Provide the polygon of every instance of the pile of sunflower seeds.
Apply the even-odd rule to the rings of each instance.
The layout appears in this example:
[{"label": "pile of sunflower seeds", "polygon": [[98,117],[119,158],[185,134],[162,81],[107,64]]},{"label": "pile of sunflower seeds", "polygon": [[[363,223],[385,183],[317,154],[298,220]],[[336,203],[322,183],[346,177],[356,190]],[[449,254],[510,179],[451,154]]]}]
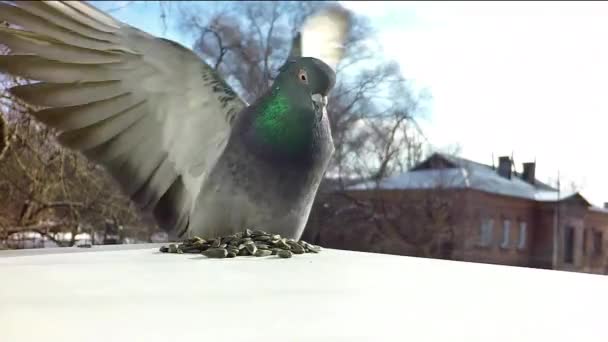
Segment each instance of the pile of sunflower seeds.
[{"label": "pile of sunflower seeds", "polygon": [[199,237],[194,237],[177,244],[173,243],[160,248],[160,252],[167,253],[189,253],[202,254],[210,258],[233,258],[239,256],[252,256],[261,257],[275,255],[281,258],[291,258],[293,254],[318,253],[321,251],[321,247],[306,242],[302,240],[296,241],[293,239],[282,238],[280,235],[272,234],[258,230],[252,230],[248,229],[242,232],[209,240],[203,239]]}]

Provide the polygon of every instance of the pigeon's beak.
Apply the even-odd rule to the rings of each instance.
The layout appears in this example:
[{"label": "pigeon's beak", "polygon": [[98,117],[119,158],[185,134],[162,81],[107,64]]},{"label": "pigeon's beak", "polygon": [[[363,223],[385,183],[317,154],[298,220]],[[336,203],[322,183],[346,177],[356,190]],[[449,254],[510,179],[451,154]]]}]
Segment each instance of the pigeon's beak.
[{"label": "pigeon's beak", "polygon": [[327,96],[320,94],[315,94],[313,95],[312,96],[312,101],[318,105],[318,106],[323,108],[326,107],[328,100],[327,101]]},{"label": "pigeon's beak", "polygon": [[320,94],[313,94],[311,98],[312,98],[313,104],[319,109],[321,110],[317,111],[318,115],[318,121],[321,121],[322,117],[327,114],[327,105],[328,99],[327,101],[327,96]]}]

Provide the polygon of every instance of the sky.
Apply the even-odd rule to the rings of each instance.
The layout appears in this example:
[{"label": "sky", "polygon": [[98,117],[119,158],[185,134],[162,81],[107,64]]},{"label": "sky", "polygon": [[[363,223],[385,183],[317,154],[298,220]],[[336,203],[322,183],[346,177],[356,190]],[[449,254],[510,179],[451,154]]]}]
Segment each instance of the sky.
[{"label": "sky", "polygon": [[[568,190],[570,182],[575,182],[585,197],[598,206],[608,201],[608,158],[603,157],[607,148],[604,143],[605,117],[608,113],[608,98],[605,94],[608,80],[608,19],[608,2],[388,2],[342,1],[343,6],[360,15],[367,16],[376,30],[385,56],[399,62],[404,76],[418,89],[427,89],[432,96],[427,113],[419,122],[427,138],[437,147],[460,144],[462,157],[489,164],[503,155],[513,155],[518,172],[522,170],[521,163],[537,160],[537,178],[544,181],[555,180],[559,172],[563,190]],[[142,3],[129,6],[112,13],[117,18],[153,34],[175,40],[189,47],[193,41],[170,25],[165,31],[158,16],[158,6]],[[103,9],[119,7],[121,1],[101,4],[93,2]]]}]

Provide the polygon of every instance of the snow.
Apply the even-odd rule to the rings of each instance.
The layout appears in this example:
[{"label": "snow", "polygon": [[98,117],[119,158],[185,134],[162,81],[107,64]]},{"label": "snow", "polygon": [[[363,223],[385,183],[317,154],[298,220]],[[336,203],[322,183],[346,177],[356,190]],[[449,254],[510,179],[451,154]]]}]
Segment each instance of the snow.
[{"label": "snow", "polygon": [[[411,171],[381,180],[378,188],[387,190],[408,189],[421,189],[444,188],[456,189],[469,188],[504,195],[529,199],[534,199],[537,192],[552,192],[545,190],[538,190],[533,186],[517,178],[508,179],[498,176],[492,170],[475,169],[473,170],[465,168],[460,167],[438,170],[423,170]],[[352,190],[360,190],[375,189],[377,184],[370,182],[353,185],[347,189]]]},{"label": "snow", "polygon": [[[555,202],[559,200],[563,200],[574,196],[578,193],[574,192],[560,192],[560,193],[553,191],[539,191],[535,193],[535,200],[543,202]],[[595,207],[590,207],[591,210]]]},{"label": "snow", "polygon": [[24,231],[20,232],[14,233],[8,237],[9,240],[13,240],[32,239],[42,239],[42,235],[40,233],[32,231]]},{"label": "snow", "polygon": [[457,167],[442,169],[422,169],[407,172],[383,179],[377,184],[373,182],[367,182],[354,185],[347,188],[349,190],[367,190],[378,189],[389,190],[445,188],[454,189],[462,189],[467,188],[502,195],[538,201],[545,202],[555,202],[559,200],[575,196],[577,192],[564,192],[558,193],[556,189],[552,189],[546,185],[540,182],[535,186],[525,181],[515,174],[509,179],[498,175],[497,171],[486,165],[461,158],[440,155],[444,158],[454,163]]},{"label": "snow", "polygon": [[603,309],[608,306],[608,277],[586,274],[343,251],[326,249],[319,254],[299,255],[291,259],[265,258],[208,259],[198,255],[169,255],[156,252],[159,244],[0,252],[0,329],[3,341],[19,342],[24,341],[205,341],[418,341],[553,341],[608,341]]},{"label": "snow", "polygon": [[595,207],[591,207],[590,210],[601,213],[605,213],[608,214],[608,208],[597,207],[593,206]]}]

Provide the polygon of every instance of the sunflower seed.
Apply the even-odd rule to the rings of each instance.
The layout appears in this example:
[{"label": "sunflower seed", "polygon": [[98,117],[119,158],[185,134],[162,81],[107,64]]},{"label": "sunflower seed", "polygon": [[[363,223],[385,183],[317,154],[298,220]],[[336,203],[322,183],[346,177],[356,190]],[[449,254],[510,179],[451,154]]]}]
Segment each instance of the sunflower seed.
[{"label": "sunflower seed", "polygon": [[229,244],[233,239],[234,241],[234,236],[225,236],[227,237],[222,237],[221,239],[221,243],[224,244]]},{"label": "sunflower seed", "polygon": [[209,244],[205,242],[199,241],[196,242],[191,245],[191,246],[199,248],[209,247]]},{"label": "sunflower seed", "polygon": [[244,232],[239,232],[234,234],[207,240],[196,236],[191,238],[186,239],[180,243],[172,243],[167,246],[160,247],[159,251],[163,253],[200,253],[211,258],[232,258],[238,256],[261,256],[276,255],[282,258],[291,258],[293,254],[318,253],[323,249],[319,246],[314,245],[302,240],[297,241],[290,238],[284,238],[277,234],[272,234],[259,230],[246,229]]},{"label": "sunflower seed", "polygon": [[319,253],[321,251],[321,247],[316,245],[308,244],[308,250],[313,253]]},{"label": "sunflower seed", "polygon": [[203,239],[199,237],[195,237],[188,239],[183,243],[186,243],[188,245],[198,245],[206,243],[207,242]]},{"label": "sunflower seed", "polygon": [[279,242],[274,245],[277,247],[283,249],[291,249],[290,245],[288,245],[285,241],[281,240],[279,240]]},{"label": "sunflower seed", "polygon": [[256,254],[257,248],[255,244],[253,243],[247,243],[245,246],[249,254],[254,255]]},{"label": "sunflower seed", "polygon": [[204,255],[208,257],[209,258],[224,258],[226,257],[228,253],[226,249],[220,248],[211,248],[201,253]]},{"label": "sunflower seed", "polygon": [[271,235],[267,233],[259,230],[255,230],[251,233],[252,237],[258,237]]},{"label": "sunflower seed", "polygon": [[185,253],[197,253],[197,254],[202,252],[202,249],[194,246],[187,246],[182,249],[181,250]]},{"label": "sunflower seed", "polygon": [[301,254],[305,253],[305,249],[303,247],[296,243],[295,243],[291,245],[291,252],[293,252],[295,254]]},{"label": "sunflower seed", "polygon": [[258,243],[256,242],[255,244],[258,249],[269,249],[269,246],[266,244],[262,243]]},{"label": "sunflower seed", "polygon": [[290,251],[286,250],[280,250],[277,255],[281,258],[290,258],[292,257],[292,253]]},{"label": "sunflower seed", "polygon": [[254,255],[257,257],[263,257],[272,255],[272,251],[268,250],[264,250],[260,249],[259,250],[258,249]]}]

